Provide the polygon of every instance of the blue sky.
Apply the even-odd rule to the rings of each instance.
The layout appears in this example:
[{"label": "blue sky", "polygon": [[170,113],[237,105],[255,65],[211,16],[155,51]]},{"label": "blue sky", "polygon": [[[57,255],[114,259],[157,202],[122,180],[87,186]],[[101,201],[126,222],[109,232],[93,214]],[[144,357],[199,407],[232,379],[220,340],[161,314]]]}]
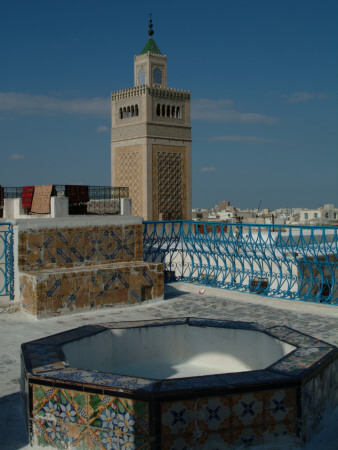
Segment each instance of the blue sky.
[{"label": "blue sky", "polygon": [[73,184],[110,185],[110,92],[133,86],[133,56],[141,52],[146,42],[149,11],[153,14],[154,38],[159,48],[168,58],[168,87],[191,90],[192,106],[193,168],[193,207],[210,207],[225,199],[242,208],[268,207],[317,207],[325,203],[337,203],[338,183],[337,30],[338,2],[331,0],[224,0],[204,2],[198,0],[122,2],[103,0],[30,0],[2,0],[0,10],[0,50],[1,60],[0,83],[0,185],[17,186],[36,184]]}]

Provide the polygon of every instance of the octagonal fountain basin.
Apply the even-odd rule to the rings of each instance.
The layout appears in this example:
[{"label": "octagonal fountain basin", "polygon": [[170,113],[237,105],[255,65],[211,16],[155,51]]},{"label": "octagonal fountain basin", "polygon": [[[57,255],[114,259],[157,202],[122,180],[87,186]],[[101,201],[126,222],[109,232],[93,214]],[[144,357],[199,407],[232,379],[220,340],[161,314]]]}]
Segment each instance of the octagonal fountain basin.
[{"label": "octagonal fountain basin", "polygon": [[264,369],[294,350],[294,346],[256,330],[229,328],[210,326],[195,326],[188,323],[172,325],[131,327],[119,329],[115,328],[84,338],[67,343],[62,348],[69,365],[81,369],[112,373],[160,380],[165,379],[238,372]]},{"label": "octagonal fountain basin", "polygon": [[266,327],[253,323],[205,319],[184,318],[178,319],[113,323],[86,326],[27,343],[22,345],[22,391],[25,402],[31,444],[35,446],[49,445],[60,448],[104,448],[111,449],[138,448],[143,449],[218,448],[223,449],[271,443],[297,447],[310,438],[325,411],[338,405],[337,385],[338,377],[338,351],[336,347],[286,327]]}]

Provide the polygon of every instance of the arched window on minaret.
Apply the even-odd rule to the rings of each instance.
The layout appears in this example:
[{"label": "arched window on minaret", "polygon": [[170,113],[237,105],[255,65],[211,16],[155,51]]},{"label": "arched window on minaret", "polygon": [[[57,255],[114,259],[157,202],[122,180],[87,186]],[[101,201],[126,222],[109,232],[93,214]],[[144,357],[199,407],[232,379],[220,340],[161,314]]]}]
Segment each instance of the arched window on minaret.
[{"label": "arched window on minaret", "polygon": [[135,105],[135,116],[138,116],[139,112],[138,107],[138,105]]},{"label": "arched window on minaret", "polygon": [[156,111],[156,115],[159,116],[161,115],[161,109],[160,104],[157,104]]},{"label": "arched window on minaret", "polygon": [[165,105],[162,105],[162,115],[164,118],[165,114]]},{"label": "arched window on minaret", "polygon": [[123,112],[121,107],[119,110],[119,113],[120,119],[123,119]]},{"label": "arched window on minaret", "polygon": [[145,85],[145,71],[144,69],[140,69],[138,75],[138,85],[140,86]]},{"label": "arched window on minaret", "polygon": [[160,69],[156,68],[154,71],[154,84],[162,84],[162,71]]},{"label": "arched window on minaret", "polygon": [[171,117],[174,118],[175,118],[175,106],[172,106],[171,113]]},{"label": "arched window on minaret", "polygon": [[127,111],[125,106],[123,109],[123,118],[127,118]]},{"label": "arched window on minaret", "polygon": [[133,104],[131,107],[131,117],[134,117],[135,113],[135,109]]},{"label": "arched window on minaret", "polygon": [[130,118],[131,116],[131,110],[129,105],[127,108],[127,117]]},{"label": "arched window on minaret", "polygon": [[176,117],[179,118],[180,118],[180,108],[178,105],[176,112]]},{"label": "arched window on minaret", "polygon": [[167,117],[170,117],[170,109],[171,111],[170,105],[167,105]]}]

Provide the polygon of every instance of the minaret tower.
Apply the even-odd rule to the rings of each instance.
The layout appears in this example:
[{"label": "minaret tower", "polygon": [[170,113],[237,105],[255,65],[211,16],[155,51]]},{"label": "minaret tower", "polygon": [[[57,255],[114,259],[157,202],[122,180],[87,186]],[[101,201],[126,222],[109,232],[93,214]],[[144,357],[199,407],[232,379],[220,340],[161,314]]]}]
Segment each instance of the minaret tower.
[{"label": "minaret tower", "polygon": [[112,93],[111,165],[113,186],[128,186],[134,215],[142,216],[146,220],[168,220],[191,219],[192,200],[191,195],[191,136],[190,113],[190,91],[167,88],[167,57],[161,53],[152,36],[154,35],[152,20],[150,16],[148,41],[140,54],[134,57],[134,87]]}]

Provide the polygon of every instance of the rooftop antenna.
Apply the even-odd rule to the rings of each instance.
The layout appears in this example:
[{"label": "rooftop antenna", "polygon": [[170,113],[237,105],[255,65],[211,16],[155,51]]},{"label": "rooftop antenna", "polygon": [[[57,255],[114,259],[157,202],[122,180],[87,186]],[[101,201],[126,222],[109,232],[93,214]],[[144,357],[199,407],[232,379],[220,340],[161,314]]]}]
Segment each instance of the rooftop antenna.
[{"label": "rooftop antenna", "polygon": [[262,200],[260,200],[259,203],[258,208],[258,212],[260,209],[260,208]]}]

